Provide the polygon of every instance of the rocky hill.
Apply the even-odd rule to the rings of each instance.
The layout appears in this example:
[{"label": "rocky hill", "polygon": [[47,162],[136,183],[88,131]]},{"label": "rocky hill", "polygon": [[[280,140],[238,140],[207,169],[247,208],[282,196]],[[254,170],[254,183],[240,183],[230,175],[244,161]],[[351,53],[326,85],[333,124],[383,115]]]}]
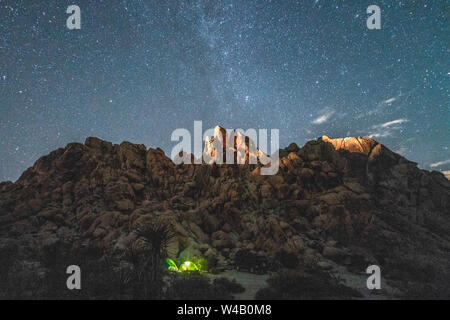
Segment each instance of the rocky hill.
[{"label": "rocky hill", "polygon": [[431,297],[448,294],[450,262],[450,182],[440,173],[421,170],[413,163],[371,139],[365,138],[332,139],[324,136],[299,148],[295,143],[280,151],[280,170],[275,176],[261,176],[259,165],[176,165],[159,149],[151,149],[127,142],[117,145],[95,138],[88,138],[84,144],[72,143],[41,158],[14,183],[0,183],[0,257],[13,257],[40,271],[41,256],[49,248],[63,243],[68,253],[84,248],[97,248],[120,257],[136,240],[135,228],[143,222],[161,219],[173,227],[176,237],[170,246],[169,255],[175,259],[215,258],[218,269],[232,268],[236,254],[240,249],[270,259],[281,251],[295,254],[302,266],[338,272],[344,277],[354,274],[364,274],[368,265],[378,264],[383,272],[383,278],[393,289],[391,297]]}]

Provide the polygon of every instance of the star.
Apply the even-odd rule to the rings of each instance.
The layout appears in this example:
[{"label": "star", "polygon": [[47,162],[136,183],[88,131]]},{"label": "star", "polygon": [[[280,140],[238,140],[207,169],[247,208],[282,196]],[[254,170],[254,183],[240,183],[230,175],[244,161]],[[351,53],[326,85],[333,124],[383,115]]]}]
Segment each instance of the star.
[{"label": "star", "polygon": [[[429,2],[418,7],[399,1],[380,0],[385,27],[376,32],[366,29],[366,6],[356,0],[337,5],[326,1],[244,1],[232,0],[211,5],[209,1],[166,1],[164,5],[137,0],[110,7],[98,1],[81,5],[82,27],[81,32],[68,30],[64,22],[68,16],[64,2],[32,1],[15,1],[3,6],[6,10],[0,22],[3,37],[0,46],[1,143],[0,162],[9,164],[0,168],[0,180],[15,180],[40,157],[71,142],[83,142],[87,136],[95,135],[117,144],[125,140],[161,148],[169,155],[172,148],[171,133],[178,128],[192,129],[194,120],[203,120],[204,127],[253,128],[280,129],[280,147],[295,142],[299,145],[324,134],[335,137],[376,135],[379,142],[395,150],[408,150],[407,155],[423,169],[450,157],[448,147],[448,75],[448,22],[438,3]],[[383,129],[377,126],[400,119],[408,120]],[[449,170],[448,163],[438,169]]]}]

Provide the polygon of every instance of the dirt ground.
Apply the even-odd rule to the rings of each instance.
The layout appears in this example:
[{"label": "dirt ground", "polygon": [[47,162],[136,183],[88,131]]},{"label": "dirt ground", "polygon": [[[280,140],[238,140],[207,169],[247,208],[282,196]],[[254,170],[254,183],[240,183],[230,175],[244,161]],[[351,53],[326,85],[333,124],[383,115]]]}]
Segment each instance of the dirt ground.
[{"label": "dirt ground", "polygon": [[261,275],[244,272],[233,270],[227,270],[222,273],[212,276],[213,278],[225,277],[231,280],[235,280],[239,283],[245,288],[244,292],[238,294],[234,294],[235,300],[250,300],[254,299],[256,292],[260,289],[268,286],[266,281],[269,277],[269,274]]},{"label": "dirt ground", "polygon": [[[382,282],[382,290],[368,290],[366,286],[367,274],[356,274],[348,272],[345,268],[332,264],[333,266],[332,272],[339,278],[344,285],[351,287],[359,291],[364,296],[360,299],[367,300],[376,300],[395,299],[401,292],[390,286],[386,282]],[[257,291],[268,286],[266,280],[271,276],[268,274],[261,275],[233,270],[227,270],[217,275],[211,275],[212,278],[226,277],[231,280],[235,280],[245,288],[245,292],[238,294],[233,294],[236,300],[253,300]]]}]

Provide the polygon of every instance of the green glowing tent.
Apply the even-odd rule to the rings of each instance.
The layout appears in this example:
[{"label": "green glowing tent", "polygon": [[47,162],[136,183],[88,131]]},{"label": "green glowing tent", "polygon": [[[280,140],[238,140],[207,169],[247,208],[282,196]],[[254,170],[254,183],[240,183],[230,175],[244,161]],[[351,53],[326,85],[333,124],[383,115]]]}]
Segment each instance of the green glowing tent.
[{"label": "green glowing tent", "polygon": [[166,258],[165,260],[166,266],[169,271],[177,271],[175,272],[179,271],[179,270],[177,266],[173,260],[169,258]]},{"label": "green glowing tent", "polygon": [[180,271],[184,272],[185,271],[196,271],[200,270],[198,268],[193,262],[189,261],[185,261],[180,267]]}]

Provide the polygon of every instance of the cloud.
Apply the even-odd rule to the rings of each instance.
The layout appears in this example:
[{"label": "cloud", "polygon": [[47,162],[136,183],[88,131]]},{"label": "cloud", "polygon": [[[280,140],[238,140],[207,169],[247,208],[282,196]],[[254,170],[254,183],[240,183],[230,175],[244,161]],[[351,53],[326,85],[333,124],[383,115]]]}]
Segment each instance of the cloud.
[{"label": "cloud", "polygon": [[370,110],[364,114],[357,116],[357,118],[361,118],[367,116],[375,115],[380,114],[384,112],[386,112],[386,108],[396,101],[401,97],[401,94],[397,96],[389,98],[385,100],[379,102],[375,105],[373,109]]},{"label": "cloud", "polygon": [[322,111],[323,114],[311,122],[314,124],[322,124],[328,121],[335,112],[333,110],[325,109],[326,110]]},{"label": "cloud", "polygon": [[399,149],[395,150],[394,151],[394,152],[403,156],[405,155],[405,153],[409,150],[405,147],[400,147]]},{"label": "cloud", "polygon": [[391,121],[376,125],[372,126],[372,129],[374,129],[374,132],[370,133],[368,137],[371,138],[375,138],[386,137],[390,136],[394,134],[395,130],[399,130],[403,127],[400,125],[409,121],[406,119],[397,119]]},{"label": "cloud", "polygon": [[396,120],[391,121],[381,124],[380,126],[383,128],[389,127],[397,124],[401,124],[406,122],[409,120],[405,119],[398,119]]},{"label": "cloud", "polygon": [[397,100],[397,98],[395,97],[393,97],[388,99],[382,102],[385,104],[390,104]]},{"label": "cloud", "polygon": [[408,122],[408,120],[406,119],[396,119],[398,120],[394,120],[386,122],[381,124],[375,125],[372,126],[373,129],[385,128],[389,128],[394,126],[396,125],[400,125],[400,124]]},{"label": "cloud", "polygon": [[320,124],[325,123],[328,119],[329,117],[327,115],[323,115],[317,118],[312,122],[315,124]]},{"label": "cloud", "polygon": [[392,135],[394,133],[391,131],[386,131],[384,132],[378,132],[372,133],[367,137],[372,138],[387,137]]},{"label": "cloud", "polygon": [[430,167],[433,168],[441,166],[445,164],[449,164],[450,163],[450,159],[446,160],[430,164]]}]

